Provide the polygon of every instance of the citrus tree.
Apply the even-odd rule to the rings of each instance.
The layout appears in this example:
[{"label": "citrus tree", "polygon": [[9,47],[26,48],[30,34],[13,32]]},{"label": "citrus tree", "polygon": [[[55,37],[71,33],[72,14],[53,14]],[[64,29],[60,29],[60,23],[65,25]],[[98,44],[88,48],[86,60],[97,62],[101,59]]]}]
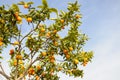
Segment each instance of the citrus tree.
[{"label": "citrus tree", "polygon": [[[16,4],[12,4],[11,6],[0,6],[0,53],[3,54],[3,49],[7,48],[9,46],[14,46],[14,48],[10,49],[9,53],[10,57],[9,64],[10,71],[9,75],[5,73],[3,69],[1,63],[0,65],[1,71],[0,69],[0,74],[6,78],[8,80],[22,80],[26,79],[39,80],[59,80],[58,72],[61,72],[71,76],[79,77],[83,77],[83,70],[79,69],[78,65],[79,66],[86,66],[89,61],[91,61],[91,60],[93,56],[93,52],[91,51],[84,51],[83,47],[88,38],[85,34],[81,33],[78,28],[81,24],[81,16],[79,8],[80,6],[77,1],[74,3],[69,3],[67,9],[67,11],[58,11],[57,9],[49,7],[46,0],[42,0],[42,5],[40,5],[36,7],[32,6],[33,2],[24,2],[22,1]],[[62,32],[67,26],[68,28],[68,32],[66,36],[62,37],[61,38],[60,31],[62,34]],[[23,27],[27,27],[24,25],[28,25],[29,30],[25,31],[21,28]],[[56,17],[51,19],[50,15],[54,13]],[[24,7],[24,10],[20,11],[21,8],[18,7]],[[49,26],[46,22],[46,21],[51,23]],[[2,62],[2,56],[0,56],[1,60]],[[27,13],[23,12],[26,11]]]}]

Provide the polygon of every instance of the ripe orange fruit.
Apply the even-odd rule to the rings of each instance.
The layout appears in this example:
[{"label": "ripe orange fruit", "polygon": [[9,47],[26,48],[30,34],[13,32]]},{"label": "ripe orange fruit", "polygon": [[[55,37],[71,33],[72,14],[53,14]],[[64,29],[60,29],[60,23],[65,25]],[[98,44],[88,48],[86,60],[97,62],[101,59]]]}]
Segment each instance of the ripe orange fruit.
[{"label": "ripe orange fruit", "polygon": [[24,65],[21,65],[21,70],[24,70],[25,69]]},{"label": "ripe orange fruit", "polygon": [[24,76],[22,75],[24,74],[20,74],[20,77]]},{"label": "ripe orange fruit", "polygon": [[17,59],[21,60],[22,58],[22,57],[19,53],[17,56],[16,54],[16,59]]},{"label": "ripe orange fruit", "polygon": [[37,79],[35,80],[39,80],[41,78],[38,76],[34,77]]},{"label": "ripe orange fruit", "polygon": [[45,29],[43,27],[39,30],[42,32],[45,32]]},{"label": "ripe orange fruit", "polygon": [[50,55],[50,59],[54,59],[56,58],[52,55],[51,57]]},{"label": "ripe orange fruit", "polygon": [[20,59],[18,64],[23,64],[23,61],[21,60]]},{"label": "ripe orange fruit", "polygon": [[88,59],[86,58],[84,58],[84,62],[88,61]]},{"label": "ripe orange fruit", "polygon": [[22,21],[22,19],[19,15],[17,18],[17,21]]},{"label": "ripe orange fruit", "polygon": [[37,70],[40,70],[42,68],[40,67],[42,66],[38,65],[36,66]]},{"label": "ripe orange fruit", "polygon": [[53,63],[55,62],[55,59],[50,59],[50,62]]},{"label": "ripe orange fruit", "polygon": [[61,71],[63,69],[60,67],[59,66],[58,71]]},{"label": "ripe orange fruit", "polygon": [[17,60],[14,60],[13,63],[14,66],[18,65],[17,64]]},{"label": "ripe orange fruit", "polygon": [[63,50],[64,54],[68,54],[68,50],[65,49]]},{"label": "ripe orange fruit", "polygon": [[18,17],[19,13],[20,12],[15,12],[15,17]]},{"label": "ripe orange fruit", "polygon": [[74,63],[77,64],[80,62],[76,59],[74,59]]},{"label": "ripe orange fruit", "polygon": [[42,56],[46,56],[48,54],[46,52],[42,52]]},{"label": "ripe orange fruit", "polygon": [[62,23],[64,23],[64,20],[62,19],[59,21]]},{"label": "ripe orange fruit", "polygon": [[0,40],[0,46],[4,45],[3,44],[2,40],[1,42]]},{"label": "ripe orange fruit", "polygon": [[4,19],[0,19],[0,22],[4,24],[5,22],[5,20]]},{"label": "ripe orange fruit", "polygon": [[67,60],[68,59],[70,58],[70,55],[68,54],[65,55]]},{"label": "ripe orange fruit", "polygon": [[71,47],[69,47],[69,50],[72,51],[74,49]]},{"label": "ripe orange fruit", "polygon": [[27,22],[32,22],[32,18],[30,17],[28,17],[27,20]]},{"label": "ripe orange fruit", "polygon": [[86,61],[85,61],[81,64],[84,66],[86,66],[88,62]]},{"label": "ripe orange fruit", "polygon": [[29,5],[28,4],[24,4],[24,8],[29,8]]},{"label": "ripe orange fruit", "polygon": [[31,67],[28,71],[29,76],[30,75],[34,75],[35,74],[35,70],[32,68]]},{"label": "ripe orange fruit", "polygon": [[49,31],[46,35],[46,37],[50,37],[50,33],[51,34]]},{"label": "ripe orange fruit", "polygon": [[14,54],[14,49],[11,49],[9,54],[12,55]]},{"label": "ripe orange fruit", "polygon": [[57,30],[54,30],[53,33],[56,34],[57,32]]},{"label": "ripe orange fruit", "polygon": [[77,20],[78,19],[81,17],[78,13],[76,16]]},{"label": "ripe orange fruit", "polygon": [[58,42],[54,41],[56,42],[53,42],[54,46],[58,46]]},{"label": "ripe orange fruit", "polygon": [[12,44],[15,45],[19,45],[19,43],[20,42],[16,41]]}]

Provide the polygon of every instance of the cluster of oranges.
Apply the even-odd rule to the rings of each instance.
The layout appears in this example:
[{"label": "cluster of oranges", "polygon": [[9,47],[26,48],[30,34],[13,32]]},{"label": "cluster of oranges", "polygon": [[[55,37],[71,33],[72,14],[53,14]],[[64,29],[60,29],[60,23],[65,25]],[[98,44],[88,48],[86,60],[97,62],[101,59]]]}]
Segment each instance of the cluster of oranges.
[{"label": "cluster of oranges", "polygon": [[53,55],[49,57],[51,63],[54,63],[55,62],[55,58],[54,55]]},{"label": "cluster of oranges", "polygon": [[34,68],[31,67],[28,71],[29,76],[30,75],[34,75],[35,73],[35,72]]},{"label": "cluster of oranges", "polygon": [[84,66],[86,66],[88,62],[88,59],[86,58],[84,58],[84,60],[82,64]]},{"label": "cluster of oranges", "polygon": [[70,50],[68,51],[68,50],[64,49],[63,52],[65,55],[66,59],[69,59],[70,58],[70,54],[68,54],[68,52],[71,51],[73,51],[73,48],[71,47],[69,47],[69,49]]},{"label": "cluster of oranges", "polygon": [[[69,59],[70,58],[70,54],[68,54],[69,51],[71,51],[73,51],[73,47],[69,47],[69,49],[70,50],[68,51],[68,50],[64,49],[63,52],[65,55],[66,59]],[[75,65],[76,63],[76,66],[79,62],[78,59],[74,59],[73,61]]]},{"label": "cluster of oranges", "polygon": [[[23,17],[19,16],[19,12],[15,12],[15,14],[14,14],[16,18],[16,19],[20,24],[22,22],[22,18]],[[28,22],[32,22],[32,18],[31,17],[27,17],[26,20]]]}]

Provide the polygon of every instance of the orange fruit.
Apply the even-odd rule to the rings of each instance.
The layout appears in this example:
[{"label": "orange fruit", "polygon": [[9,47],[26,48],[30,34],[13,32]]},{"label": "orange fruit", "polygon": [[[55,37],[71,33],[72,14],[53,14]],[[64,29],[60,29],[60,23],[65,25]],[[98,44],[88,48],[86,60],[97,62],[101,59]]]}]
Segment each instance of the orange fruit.
[{"label": "orange fruit", "polygon": [[5,20],[4,19],[0,19],[0,22],[4,24],[5,22]]},{"label": "orange fruit", "polygon": [[50,33],[51,34],[49,31],[46,35],[46,37],[50,37]]},{"label": "orange fruit", "polygon": [[63,69],[60,67],[59,66],[58,71],[61,71]]},{"label": "orange fruit", "polygon": [[21,60],[19,60],[19,64],[23,64],[23,61]]},{"label": "orange fruit", "polygon": [[22,59],[22,57],[19,53],[17,56],[16,54],[16,59]]},{"label": "orange fruit", "polygon": [[21,65],[21,70],[24,70],[25,69],[24,65]]},{"label": "orange fruit", "polygon": [[76,59],[74,59],[74,63],[77,64],[80,62]]},{"label": "orange fruit", "polygon": [[65,55],[67,60],[68,59],[70,58],[70,55],[68,54]]},{"label": "orange fruit", "polygon": [[39,80],[41,78],[38,76],[34,77],[37,79],[35,80]]},{"label": "orange fruit", "polygon": [[24,74],[20,74],[20,77],[24,76],[22,75]]},{"label": "orange fruit", "polygon": [[78,13],[76,16],[77,20],[78,19],[81,17]]},{"label": "orange fruit", "polygon": [[11,49],[9,54],[11,55],[14,54],[14,49]]},{"label": "orange fruit", "polygon": [[28,71],[29,76],[30,75],[34,75],[35,74],[35,70],[32,68],[31,67]]},{"label": "orange fruit", "polygon": [[84,62],[88,61],[88,59],[86,58],[84,58]]},{"label": "orange fruit", "polygon": [[15,58],[13,61],[13,65],[16,66],[17,64],[17,60]]},{"label": "orange fruit", "polygon": [[15,45],[19,45],[19,43],[20,42],[16,41],[12,44]]},{"label": "orange fruit", "polygon": [[30,17],[28,17],[27,20],[27,22],[32,22],[32,18]]},{"label": "orange fruit", "polygon": [[56,34],[57,32],[57,30],[54,30],[53,33]]},{"label": "orange fruit", "polygon": [[55,62],[55,59],[50,59],[50,62],[53,63]]},{"label": "orange fruit", "polygon": [[71,47],[69,47],[69,50],[72,51],[74,49]]},{"label": "orange fruit", "polygon": [[50,55],[50,59],[54,59],[56,58],[52,55],[51,57]]},{"label": "orange fruit", "polygon": [[19,13],[20,12],[15,12],[15,17],[18,17]]},{"label": "orange fruit", "polygon": [[53,46],[58,46],[58,42],[55,41],[53,44],[55,45]]},{"label": "orange fruit", "polygon": [[0,40],[0,46],[4,45],[3,44],[2,40],[1,42]]},{"label": "orange fruit", "polygon": [[24,4],[24,8],[29,8],[28,4]]},{"label": "orange fruit", "polygon": [[18,65],[17,64],[17,60],[14,60],[13,63],[14,66]]},{"label": "orange fruit", "polygon": [[17,18],[17,21],[22,21],[22,19],[19,15]]},{"label": "orange fruit", "polygon": [[41,32],[45,32],[45,29],[43,28],[40,29]]},{"label": "orange fruit", "polygon": [[64,54],[68,54],[68,50],[64,49],[66,50],[63,50]]},{"label": "orange fruit", "polygon": [[46,52],[42,52],[42,56],[46,56],[48,54]]},{"label": "orange fruit", "polygon": [[62,23],[64,23],[64,20],[62,19],[59,21]]},{"label": "orange fruit", "polygon": [[36,66],[37,70],[40,70],[42,68],[40,67],[42,66],[38,65]]},{"label": "orange fruit", "polygon": [[81,64],[84,66],[88,65],[87,64],[87,61],[85,61]]}]

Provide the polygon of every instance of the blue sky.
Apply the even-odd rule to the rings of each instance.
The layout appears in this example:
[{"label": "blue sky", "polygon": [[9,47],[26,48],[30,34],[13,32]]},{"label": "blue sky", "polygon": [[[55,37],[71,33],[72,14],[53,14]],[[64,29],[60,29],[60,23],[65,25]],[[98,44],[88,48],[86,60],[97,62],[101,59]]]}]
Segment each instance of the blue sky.
[{"label": "blue sky", "polygon": [[[79,0],[79,3],[82,5],[80,9],[83,16],[82,20],[82,24],[80,28],[84,34],[85,32],[89,37],[90,38],[89,40],[84,47],[86,51],[87,50],[93,50],[94,52],[94,57],[92,63],[89,63],[84,69],[84,77],[83,79],[79,78],[74,79],[73,77],[66,76],[62,74],[60,74],[62,78],[59,80],[120,80],[119,73],[120,75],[120,62],[119,64],[120,58],[120,0]],[[76,0],[48,0],[48,2],[51,7],[55,7],[62,10],[67,10],[65,9],[66,7],[68,2],[73,2]],[[20,1],[18,0],[0,0],[0,5],[5,4],[11,4],[14,2]],[[39,0],[30,0],[35,2],[35,5],[39,5],[39,2],[41,5],[41,1]],[[4,64],[4,68],[8,68],[5,66]],[[23,0],[26,1],[31,1],[29,0]],[[1,79],[0,80],[2,80],[2,77],[0,76]]]}]

